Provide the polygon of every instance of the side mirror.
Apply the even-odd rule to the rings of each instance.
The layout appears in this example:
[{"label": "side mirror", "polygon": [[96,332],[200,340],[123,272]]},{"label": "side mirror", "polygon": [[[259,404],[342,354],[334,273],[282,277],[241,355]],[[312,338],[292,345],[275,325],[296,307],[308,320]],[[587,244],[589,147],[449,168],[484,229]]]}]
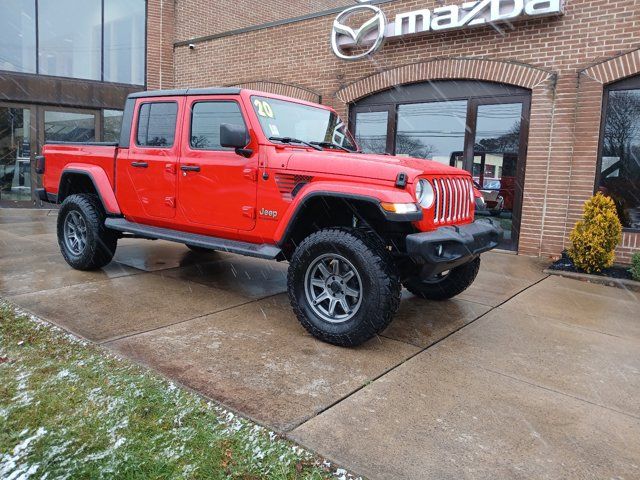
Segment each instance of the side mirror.
[{"label": "side mirror", "polygon": [[247,131],[244,125],[222,124],[220,126],[220,146],[227,148],[234,148],[237,154],[247,157],[254,153],[249,149],[244,148],[249,143],[250,139]]}]

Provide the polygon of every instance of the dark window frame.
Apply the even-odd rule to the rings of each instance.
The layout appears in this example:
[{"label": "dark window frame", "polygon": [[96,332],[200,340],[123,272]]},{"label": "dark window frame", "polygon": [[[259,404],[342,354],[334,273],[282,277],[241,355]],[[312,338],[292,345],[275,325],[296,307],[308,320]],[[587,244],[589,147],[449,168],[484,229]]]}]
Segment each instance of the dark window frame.
[{"label": "dark window frame", "polygon": [[142,85],[130,83],[113,82],[104,80],[104,59],[105,55],[104,34],[104,22],[105,0],[101,0],[101,30],[100,34],[101,42],[100,62],[101,68],[99,80],[65,76],[43,74],[39,72],[40,68],[39,54],[40,48],[39,19],[39,0],[33,0],[35,4],[35,73],[27,72],[16,72],[8,70],[0,70],[0,73],[20,73],[25,75],[42,76],[91,82],[96,82],[110,84],[114,85],[139,86],[146,88],[148,84],[147,53],[148,45],[148,28],[149,9],[148,0],[143,0],[145,5],[144,38],[144,56],[143,60],[144,78],[144,82]]},{"label": "dark window frame", "polygon": [[[164,100],[162,101],[142,102],[137,106],[137,110],[135,132],[135,145],[137,148],[152,149],[172,149],[176,143],[177,123],[179,119],[180,109],[177,101],[173,100]],[[140,122],[140,112],[144,105],[150,105],[149,110],[149,120],[147,120],[147,140],[148,138],[148,126],[151,115],[151,110],[153,104],[172,104],[176,105],[176,119],[174,125],[174,131],[172,144],[160,146],[154,145],[140,145],[138,142],[138,137]]]},{"label": "dark window frame", "polygon": [[189,122],[189,140],[188,145],[190,150],[197,151],[226,152],[234,152],[234,148],[229,148],[221,147],[217,149],[207,148],[199,148],[194,146],[192,142],[193,134],[192,136],[193,120],[193,109],[197,104],[206,103],[235,103],[237,106],[245,128],[248,131],[246,119],[243,112],[242,107],[238,101],[233,99],[221,99],[219,100],[199,100],[192,102],[189,108],[190,113]]},{"label": "dark window frame", "polygon": [[[600,123],[596,168],[593,191],[595,195],[599,190],[599,186],[601,178],[601,174],[602,160],[604,148],[604,136],[606,120],[606,116],[609,100],[609,93],[613,91],[636,90],[640,90],[640,74],[613,82],[604,86],[602,96],[601,122]],[[640,233],[640,228],[623,227],[623,232]]]}]

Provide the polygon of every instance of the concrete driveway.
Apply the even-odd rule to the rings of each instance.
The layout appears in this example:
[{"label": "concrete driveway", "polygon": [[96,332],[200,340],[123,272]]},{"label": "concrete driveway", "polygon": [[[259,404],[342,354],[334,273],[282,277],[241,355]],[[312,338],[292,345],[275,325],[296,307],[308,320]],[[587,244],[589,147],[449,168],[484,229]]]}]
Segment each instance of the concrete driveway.
[{"label": "concrete driveway", "polygon": [[121,240],[115,260],[101,272],[80,272],[70,269],[60,256],[55,238],[55,212],[0,209],[0,296],[84,338],[103,345],[148,366],[370,478],[640,478],[640,294],[542,274],[540,261],[506,254],[485,254],[478,281],[464,294],[448,302],[427,302],[405,293],[399,314],[383,335],[354,350],[334,347],[312,339],[292,315],[285,292],[286,265],[218,253],[201,255],[190,252],[186,247],[161,241]]}]

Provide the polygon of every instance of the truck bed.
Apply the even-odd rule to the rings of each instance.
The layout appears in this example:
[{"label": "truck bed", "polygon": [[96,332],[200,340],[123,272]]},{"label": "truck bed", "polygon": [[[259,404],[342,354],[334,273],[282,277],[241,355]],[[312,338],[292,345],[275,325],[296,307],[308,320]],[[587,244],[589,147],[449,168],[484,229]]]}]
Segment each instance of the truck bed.
[{"label": "truck bed", "polygon": [[118,143],[102,142],[57,142],[45,144],[42,154],[45,158],[45,173],[43,177],[43,185],[47,193],[57,195],[62,171],[65,167],[72,168],[74,163],[85,165],[93,165],[101,167],[106,173],[112,188],[115,188],[115,163],[118,147]]}]

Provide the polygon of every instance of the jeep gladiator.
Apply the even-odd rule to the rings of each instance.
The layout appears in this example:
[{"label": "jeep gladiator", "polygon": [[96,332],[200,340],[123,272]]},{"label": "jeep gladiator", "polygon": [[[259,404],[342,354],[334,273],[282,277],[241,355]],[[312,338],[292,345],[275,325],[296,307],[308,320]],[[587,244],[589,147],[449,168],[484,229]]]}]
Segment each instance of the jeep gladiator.
[{"label": "jeep gladiator", "polygon": [[362,153],[340,117],[329,107],[272,94],[235,88],[211,88],[142,92],[129,95],[124,110],[119,143],[47,143],[36,160],[36,171],[43,174],[43,187],[36,193],[45,201],[61,204],[57,224],[58,241],[63,257],[74,269],[98,269],[111,262],[119,238],[130,237],[167,240],[181,243],[196,251],[218,250],[289,263],[288,292],[293,310],[304,327],[317,338],[342,346],[358,345],[382,331],[390,322],[399,305],[402,285],[419,297],[437,300],[448,299],[464,291],[474,280],[480,267],[480,254],[497,246],[502,232],[488,222],[474,222],[475,195],[472,178],[466,171],[423,159]]}]

